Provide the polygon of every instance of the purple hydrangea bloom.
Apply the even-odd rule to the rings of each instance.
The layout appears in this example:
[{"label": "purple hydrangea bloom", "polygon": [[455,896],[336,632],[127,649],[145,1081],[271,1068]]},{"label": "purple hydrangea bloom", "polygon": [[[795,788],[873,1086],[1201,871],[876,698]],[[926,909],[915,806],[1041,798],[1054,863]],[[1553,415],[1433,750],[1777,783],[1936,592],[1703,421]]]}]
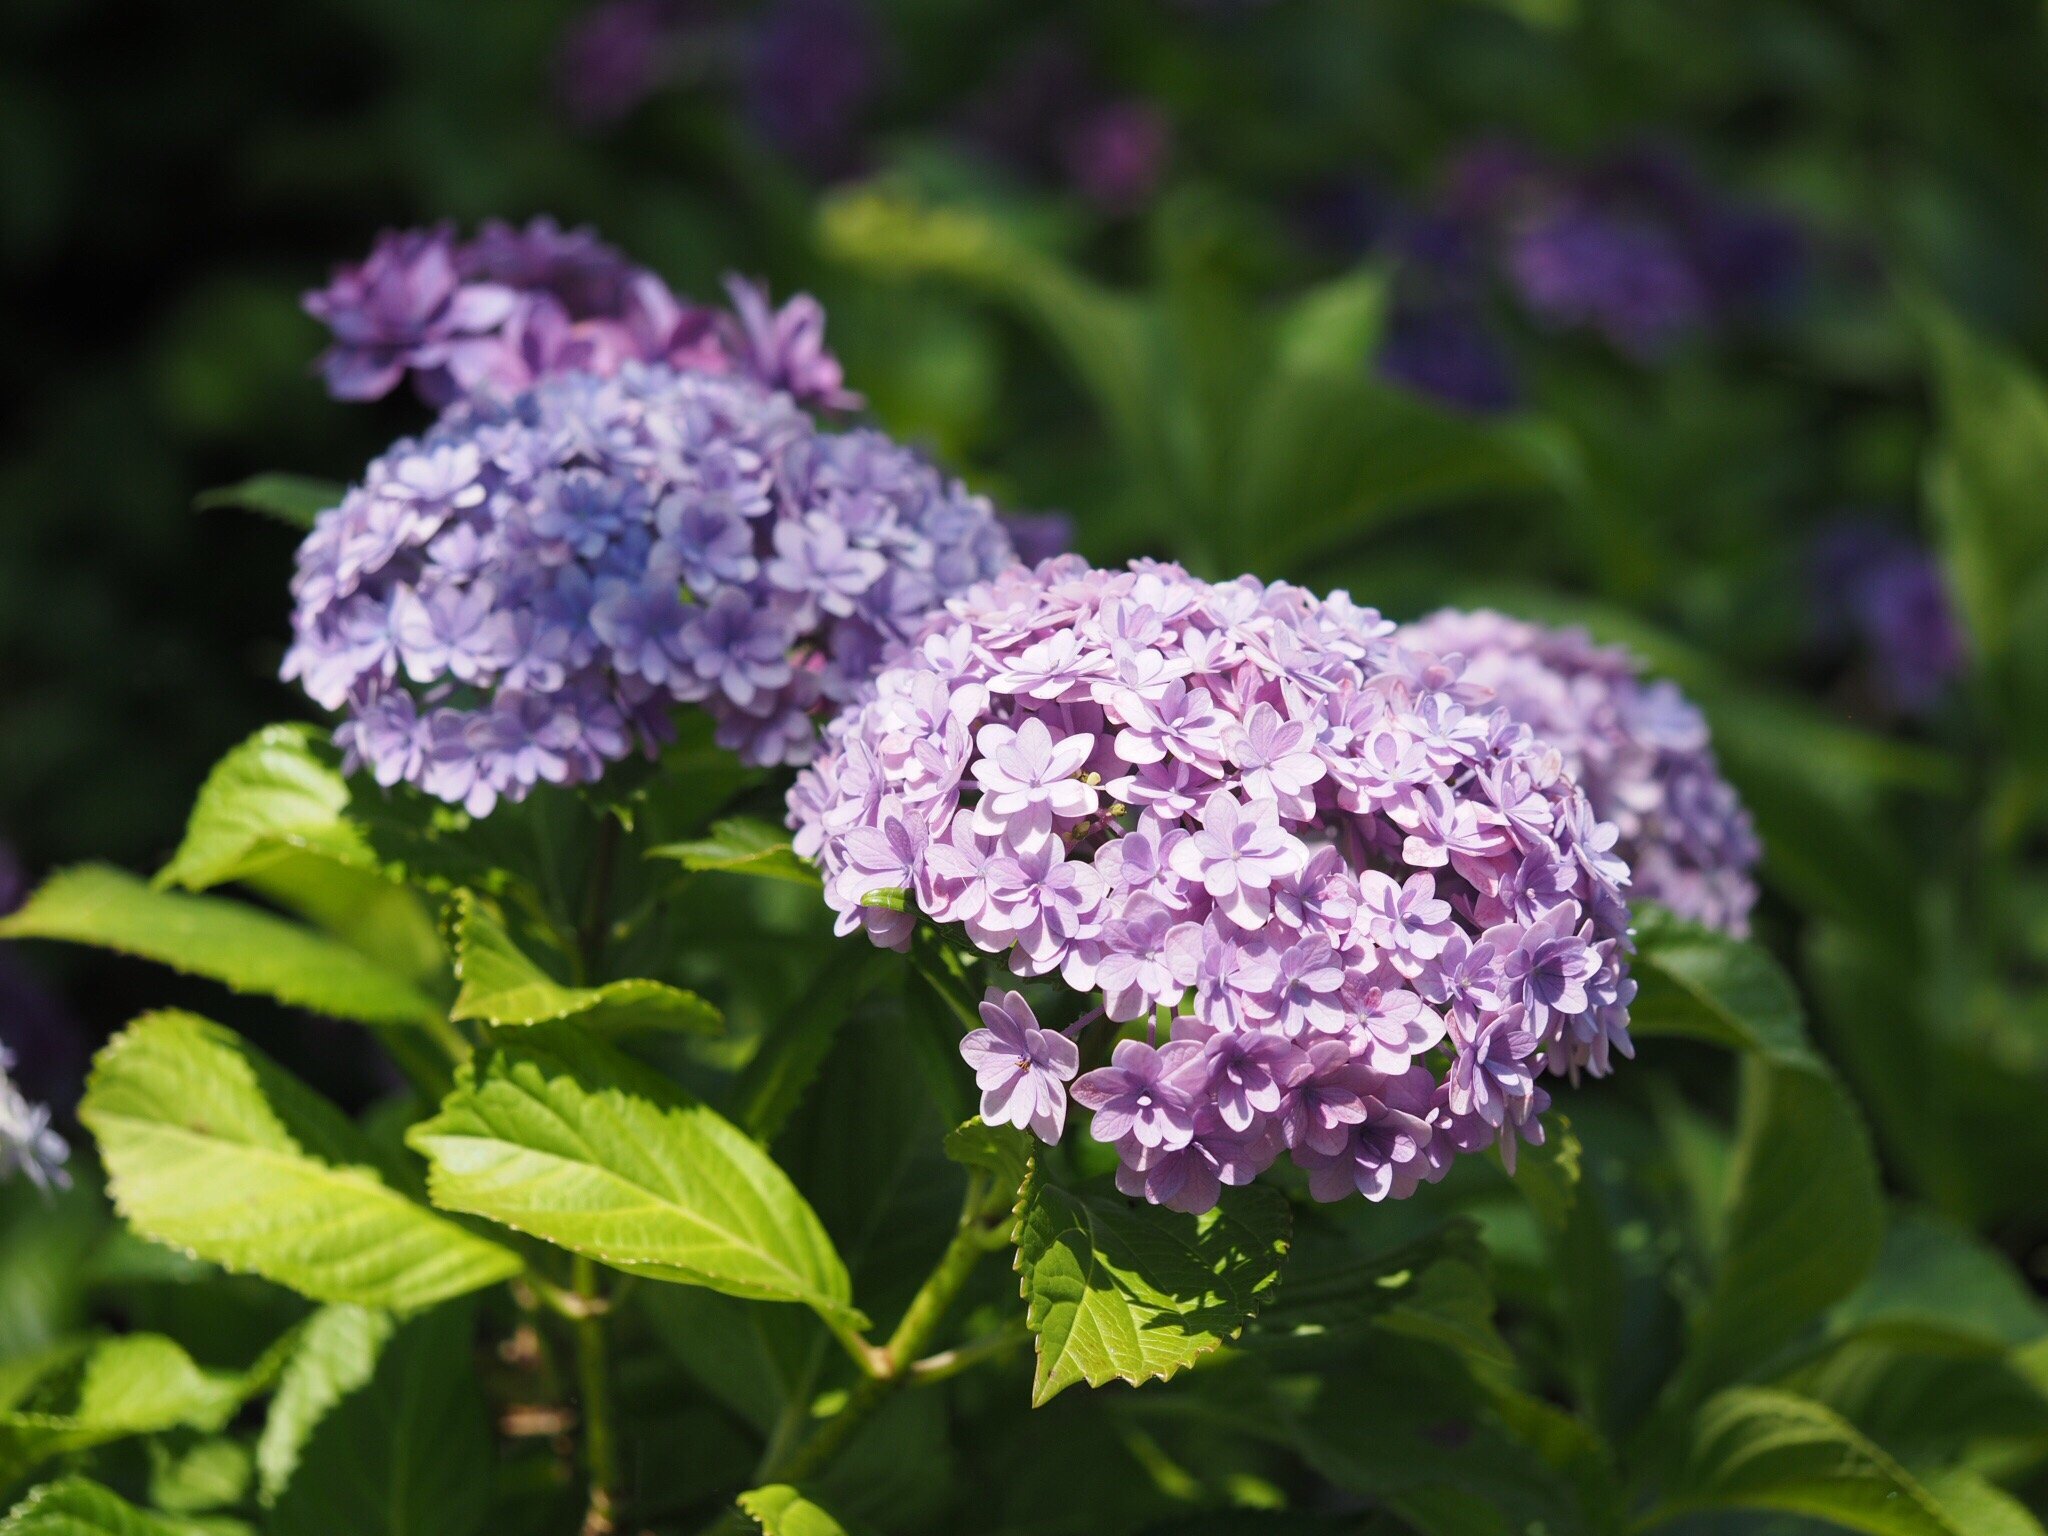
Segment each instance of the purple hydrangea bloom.
[{"label": "purple hydrangea bloom", "polygon": [[[1459,656],[1423,655],[1372,610],[1283,584],[1199,582],[1171,564],[1098,571],[1069,556],[1009,571],[948,601],[827,728],[825,748],[788,796],[798,851],[819,861],[840,927],[901,948],[919,920],[934,922],[1027,977],[1056,977],[1085,999],[1075,1037],[1101,1017],[1120,1032],[1110,1062],[1074,1084],[1095,1136],[1116,1146],[1126,1193],[1196,1212],[1288,1155],[1308,1171],[1319,1196],[1398,1197],[1446,1172],[1453,1155],[1540,1137],[1538,1074],[1604,1073],[1629,1048],[1625,865],[1556,751],[1495,703]],[[992,1114],[1015,1118],[1025,1052],[1011,1048]],[[904,890],[913,911],[868,908],[862,898],[881,888]]]},{"label": "purple hydrangea bloom", "polygon": [[586,228],[567,229],[542,216],[521,227],[488,220],[471,241],[458,241],[451,225],[382,234],[364,263],[337,268],[326,288],[306,293],[303,306],[334,333],[334,342],[319,362],[332,394],[348,400],[380,399],[410,374],[423,399],[437,408],[477,393],[510,394],[556,374],[575,372],[608,376],[634,361],[737,376],[787,391],[805,404],[834,409],[857,407],[860,398],[845,390],[840,365],[823,345],[824,315],[814,298],[800,294],[778,311],[770,307],[766,288],[728,277],[735,314],[688,302]]},{"label": "purple hydrangea bloom", "polygon": [[815,748],[815,714],[865,683],[882,648],[909,635],[939,601],[1011,563],[1011,549],[990,505],[877,433],[826,434],[785,395],[743,380],[630,363],[612,378],[565,374],[510,397],[482,397],[453,406],[422,439],[397,442],[316,525],[299,550],[293,642],[283,670],[324,707],[347,713],[336,739],[385,786],[405,781],[480,815],[542,783],[589,783],[635,747],[665,739],[673,705],[697,702],[717,720],[720,741],[754,764],[803,762]]},{"label": "purple hydrangea bloom", "polygon": [[[1631,872],[1630,895],[1661,903],[1688,918],[1742,937],[1757,895],[1752,873],[1761,853],[1749,816],[1717,769],[1704,716],[1669,682],[1648,680],[1625,650],[1595,646],[1583,631],[1549,629],[1490,612],[1462,613],[1446,610],[1402,630],[1398,638],[1411,668],[1455,662],[1465,680],[1489,689],[1495,702],[1561,757],[1563,772],[1585,790],[1587,819],[1560,825],[1560,847],[1585,869]],[[1488,780],[1487,799],[1513,820],[1536,786],[1503,776]],[[1532,887],[1517,922],[1532,919],[1550,905],[1549,890]]]},{"label": "purple hydrangea bloom", "polygon": [[984,1026],[970,1032],[960,1044],[961,1055],[977,1074],[983,1120],[992,1125],[1010,1124],[1030,1131],[1046,1142],[1056,1142],[1063,1132],[1067,1105],[1067,1085],[1079,1066],[1075,1043],[1056,1031],[1041,1030],[1027,1001],[1016,991],[1004,993],[991,989],[978,1009]]}]

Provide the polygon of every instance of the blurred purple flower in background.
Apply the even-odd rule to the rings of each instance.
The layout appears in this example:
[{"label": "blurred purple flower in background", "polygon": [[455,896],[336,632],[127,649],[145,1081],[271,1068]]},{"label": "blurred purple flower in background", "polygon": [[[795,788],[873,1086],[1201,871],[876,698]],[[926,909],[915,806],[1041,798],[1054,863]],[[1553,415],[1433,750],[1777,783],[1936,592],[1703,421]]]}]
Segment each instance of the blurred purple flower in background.
[{"label": "blurred purple flower in background", "polygon": [[[0,945],[0,1183],[19,1172],[43,1191],[69,1186],[67,1142],[53,1127],[51,1107],[27,1095],[32,1088],[40,1098],[66,1103],[76,1098],[85,1065],[84,1042],[55,997],[18,955],[14,944]],[[0,841],[0,917],[14,911],[26,897],[30,883],[11,845]]]},{"label": "blurred purple flower in background", "polygon": [[860,399],[845,390],[840,365],[824,344],[824,313],[813,298],[801,293],[775,311],[764,287],[727,278],[736,313],[689,302],[586,227],[568,229],[540,216],[521,226],[488,220],[469,241],[459,241],[451,225],[382,234],[363,263],[337,268],[327,287],[304,295],[305,310],[330,328],[335,340],[318,365],[336,398],[371,401],[391,392],[409,373],[423,399],[439,408],[473,393],[517,391],[558,373],[611,375],[627,362],[657,362],[713,374],[736,374],[788,391],[802,403],[832,409],[855,407]]},{"label": "blurred purple flower in background", "polygon": [[684,35],[700,18],[700,8],[687,0],[602,0],[574,18],[563,33],[556,60],[556,90],[564,112],[578,126],[592,130],[617,122],[674,80],[681,65]]},{"label": "blurred purple flower in background", "polygon": [[1448,303],[1429,306],[1399,306],[1390,314],[1377,361],[1381,375],[1451,405],[1482,414],[1510,410],[1520,401],[1520,392],[1506,344],[1487,322],[1484,310],[1475,304]]},{"label": "blurred purple flower in background", "polygon": [[1965,663],[1965,641],[1940,568],[1930,551],[1905,534],[1868,517],[1844,517],[1817,534],[1809,558],[1814,608],[1822,640],[1836,644],[1847,642],[1863,652],[1870,685],[1884,707],[1905,714],[1923,713],[1937,704]]},{"label": "blurred purple flower in background", "polygon": [[745,90],[750,116],[768,141],[805,168],[822,175],[842,174],[858,161],[860,146],[855,130],[879,89],[885,64],[883,41],[871,10],[859,0],[776,0],[763,14],[747,49]]},{"label": "blurred purple flower in background", "polygon": [[1132,213],[1149,201],[1166,171],[1173,141],[1170,122],[1158,106],[1139,97],[1115,93],[1103,87],[1079,54],[1062,39],[1046,37],[1022,50],[967,108],[964,135],[1003,167],[1034,180],[1069,189],[1108,214]]}]

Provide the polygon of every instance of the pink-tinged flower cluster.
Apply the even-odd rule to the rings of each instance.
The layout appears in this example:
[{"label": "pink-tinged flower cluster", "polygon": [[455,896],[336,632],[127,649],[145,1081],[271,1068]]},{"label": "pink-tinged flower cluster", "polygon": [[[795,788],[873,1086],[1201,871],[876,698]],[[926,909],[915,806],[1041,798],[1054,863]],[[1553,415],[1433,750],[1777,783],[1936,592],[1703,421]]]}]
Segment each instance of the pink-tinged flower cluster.
[{"label": "pink-tinged flower cluster", "polygon": [[942,601],[1014,561],[993,508],[913,452],[872,431],[824,433],[785,395],[745,381],[632,364],[612,378],[561,375],[511,398],[479,397],[454,406],[422,438],[398,441],[315,526],[298,551],[292,644],[283,669],[322,707],[347,711],[336,740],[386,786],[404,781],[479,815],[541,783],[586,784],[635,747],[665,740],[676,704],[696,703],[718,722],[718,741],[757,765],[807,762],[817,745],[816,718],[862,691],[886,649],[916,630]]},{"label": "pink-tinged flower cluster", "polygon": [[351,400],[381,399],[410,374],[421,395],[436,408],[470,394],[515,392],[550,376],[573,372],[609,376],[631,361],[748,379],[788,393],[806,405],[835,409],[858,407],[861,399],[844,388],[842,366],[824,344],[825,313],[815,299],[801,294],[774,310],[763,287],[729,276],[730,312],[688,301],[586,228],[564,230],[551,219],[537,218],[523,227],[488,220],[472,240],[457,240],[451,225],[383,233],[364,262],[336,269],[327,287],[304,294],[304,308],[335,335],[319,365],[334,397]]},{"label": "pink-tinged flower cluster", "polygon": [[1757,894],[1753,872],[1762,852],[1749,815],[1718,769],[1704,715],[1669,681],[1647,679],[1625,648],[1597,646],[1583,630],[1548,628],[1494,613],[1445,610],[1399,631],[1398,642],[1419,653],[1408,665],[1456,667],[1466,682],[1489,689],[1496,703],[1562,755],[1566,774],[1580,784],[1596,815],[1619,830],[1614,850],[1631,869],[1630,898],[1658,902],[1681,916],[1743,938]]},{"label": "pink-tinged flower cluster", "polygon": [[[820,862],[841,929],[899,948],[928,920],[1032,978],[1057,978],[1085,999],[1068,1029],[1042,1029],[1021,994],[994,993],[963,1049],[984,1091],[983,1116],[1057,1137],[1069,1092],[1120,1156],[1120,1186],[1153,1202],[1199,1212],[1285,1155],[1305,1169],[1318,1199],[1399,1197],[1443,1175],[1457,1153],[1542,1139],[1543,1074],[1603,1073],[1628,1046],[1624,863],[1558,757],[1446,663],[1402,652],[1377,612],[1285,584],[1205,583],[1168,564],[1096,571],[1071,556],[1009,571],[953,600],[827,731],[826,747],[788,799],[799,852]],[[1075,1077],[1101,1016],[1123,1029],[1102,1066]]]}]

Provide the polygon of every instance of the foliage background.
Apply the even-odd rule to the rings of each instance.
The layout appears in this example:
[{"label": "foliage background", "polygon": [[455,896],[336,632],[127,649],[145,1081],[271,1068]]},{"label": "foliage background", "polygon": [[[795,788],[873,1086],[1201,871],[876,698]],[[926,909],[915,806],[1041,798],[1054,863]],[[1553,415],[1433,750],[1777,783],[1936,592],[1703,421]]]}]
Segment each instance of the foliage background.
[{"label": "foliage background", "polygon": [[[272,466],[342,480],[420,415],[410,399],[337,408],[307,366],[321,339],[295,298],[382,226],[546,212],[588,223],[692,293],[732,266],[820,294],[850,376],[891,430],[922,440],[1005,503],[1067,511],[1092,558],[1154,553],[1351,591],[1405,618],[1438,601],[1494,599],[1629,639],[1698,695],[1772,848],[1758,934],[1801,982],[1819,1046],[1855,1091],[1899,1211],[2003,1261],[2004,1344],[2044,1331],[2025,1294],[2048,1278],[2048,767],[2047,584],[2048,401],[2027,371],[2048,363],[2048,12],[2023,0],[1928,6],[1908,0],[1391,0],[1391,4],[1130,0],[1003,9],[954,0],[780,7],[819,37],[850,26],[864,60],[851,105],[823,145],[792,144],[774,92],[820,90],[817,61],[763,59],[776,17],[706,5],[673,76],[628,112],[592,123],[564,105],[563,45],[582,8],[549,0],[354,0],[190,8],[19,0],[0,59],[0,834],[27,877],[91,856],[147,871],[172,850],[206,767],[261,723],[304,715],[276,675],[293,531],[231,512],[191,512],[197,492]],[[1426,202],[1455,151],[1492,134],[1573,159],[1645,142],[1677,147],[1714,184],[1795,217],[1808,252],[1796,293],[1762,323],[1689,337],[1649,362],[1534,324],[1496,293],[1489,311],[1521,378],[1522,406],[1505,419],[1407,414],[1315,383],[1285,397],[1292,438],[1271,433],[1255,390],[1279,368],[1269,321],[1286,298],[1399,252],[1361,240],[1373,210]],[[236,1025],[353,1109],[391,1086],[359,1032],[220,994],[128,960],[7,945],[0,1036],[23,1056],[25,1085],[61,1106],[75,1101],[86,1051],[145,1006],[187,1002]],[[1634,1072],[1569,1104],[1596,1166],[1638,1173],[1611,1240],[1638,1279],[1711,1254],[1739,1084],[1725,1056],[1662,1040]],[[1970,662],[1923,710],[1887,708],[1868,647],[1830,618],[1815,542],[1850,515],[1934,549],[1971,635]],[[1096,97],[1147,103],[1169,130],[1157,183],[1106,208],[1055,161],[990,158],[976,135],[1022,57],[1062,48]],[[105,1284],[50,1303],[47,1269],[10,1233],[0,1311],[175,1327],[178,1303]],[[2042,1504],[2048,1433],[2022,1415],[1975,1459]],[[1935,1452],[1895,1389],[1864,1429],[1905,1461]],[[1093,302],[1137,339],[1135,385],[1088,350]],[[1996,1308],[1938,1275],[1925,1305],[1961,1327]],[[1271,1470],[1223,1459],[1193,1503],[1228,1502]],[[1524,1247],[1488,1228],[1509,1311]],[[58,1229],[16,1186],[3,1196],[22,1234]],[[1003,1419],[1017,1458],[1055,1430]],[[958,218],[953,245],[916,222],[936,208]],[[1369,323],[1346,377],[1368,378]]]}]

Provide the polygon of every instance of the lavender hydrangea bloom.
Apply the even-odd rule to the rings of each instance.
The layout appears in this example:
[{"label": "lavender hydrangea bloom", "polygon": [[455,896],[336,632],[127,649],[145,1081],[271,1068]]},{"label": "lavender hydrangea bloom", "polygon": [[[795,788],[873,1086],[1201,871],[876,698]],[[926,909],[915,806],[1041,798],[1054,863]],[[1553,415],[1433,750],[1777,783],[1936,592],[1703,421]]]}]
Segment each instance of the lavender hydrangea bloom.
[{"label": "lavender hydrangea bloom", "polygon": [[[922,918],[1032,977],[1057,977],[1083,999],[1072,1036],[1104,1020],[1119,1033],[1109,1062],[1073,1084],[1094,1136],[1117,1147],[1120,1189],[1158,1204],[1200,1212],[1286,1155],[1306,1170],[1319,1197],[1397,1198],[1444,1174],[1455,1155],[1541,1137],[1539,1074],[1605,1073],[1629,1049],[1625,863],[1558,756],[1466,674],[1464,660],[1404,647],[1376,612],[1284,584],[1199,582],[1171,564],[1098,571],[1070,556],[1008,571],[950,600],[827,728],[825,747],[788,796],[798,851],[819,861],[841,929],[901,948]],[[1012,1041],[998,1057],[979,1041],[975,1065],[998,1076],[991,1116],[1017,1120],[1032,1058]],[[882,886],[905,890],[915,910],[879,915],[861,899]]]},{"label": "lavender hydrangea bloom", "polygon": [[10,1178],[18,1171],[41,1191],[68,1187],[71,1179],[64,1165],[70,1155],[66,1142],[52,1127],[49,1108],[29,1101],[10,1077],[15,1061],[5,1047],[0,1045],[0,1182]]},{"label": "lavender hydrangea bloom", "polygon": [[961,1056],[976,1072],[983,1120],[992,1125],[1011,1124],[1030,1131],[1046,1142],[1056,1142],[1063,1132],[1067,1105],[1067,1085],[1079,1066],[1075,1043],[1055,1031],[1041,1030],[1027,1001],[1016,991],[1001,993],[991,989],[978,1008],[985,1026],[969,1033],[960,1044]]},{"label": "lavender hydrangea bloom", "polygon": [[735,314],[688,302],[587,228],[566,229],[542,216],[521,227],[488,220],[471,240],[459,241],[451,225],[382,234],[363,264],[337,268],[326,288],[305,293],[303,307],[335,334],[319,365],[337,399],[368,400],[385,396],[410,374],[423,399],[437,408],[478,392],[513,393],[550,376],[572,372],[609,376],[630,362],[653,363],[744,378],[789,392],[804,404],[833,409],[857,408],[861,399],[845,390],[840,365],[824,346],[824,313],[815,300],[802,293],[775,311],[763,286],[728,277]]},{"label": "lavender hydrangea bloom", "polygon": [[[1561,757],[1564,773],[1583,787],[1591,817],[1562,827],[1560,846],[1585,868],[1631,871],[1630,895],[1659,902],[1683,916],[1738,936],[1745,936],[1756,893],[1752,873],[1761,853],[1749,816],[1718,770],[1704,717],[1671,683],[1646,679],[1625,650],[1595,646],[1582,630],[1552,630],[1489,612],[1462,613],[1446,610],[1402,630],[1398,638],[1410,670],[1455,663],[1466,681],[1489,689],[1495,702]],[[1527,791],[1504,777],[1489,783],[1488,798],[1499,809]],[[1517,922],[1535,918],[1548,899],[1534,891]]]},{"label": "lavender hydrangea bloom", "polygon": [[542,783],[589,783],[639,743],[650,749],[668,734],[672,706],[697,702],[717,720],[720,741],[754,764],[805,762],[816,747],[815,713],[863,685],[880,650],[910,634],[939,601],[1011,563],[1011,550],[991,507],[877,433],[823,434],[787,395],[741,380],[630,363],[615,376],[561,375],[514,396],[472,399],[452,407],[422,439],[397,442],[316,526],[299,550],[292,643],[283,668],[321,706],[347,713],[336,740],[384,786],[404,781],[480,815]]}]

